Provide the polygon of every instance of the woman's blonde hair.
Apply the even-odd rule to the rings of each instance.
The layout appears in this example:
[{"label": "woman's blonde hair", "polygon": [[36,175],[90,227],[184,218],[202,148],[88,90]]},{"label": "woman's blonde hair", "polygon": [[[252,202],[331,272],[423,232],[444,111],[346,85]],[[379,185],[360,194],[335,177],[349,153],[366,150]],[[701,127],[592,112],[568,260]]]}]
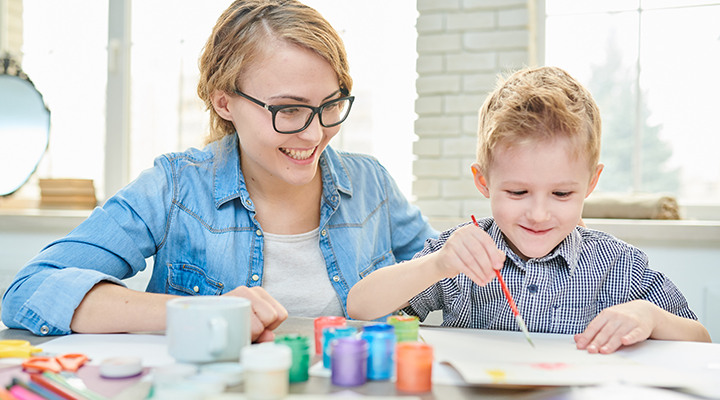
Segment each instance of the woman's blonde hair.
[{"label": "woman's blonde hair", "polygon": [[233,123],[220,117],[212,106],[211,96],[217,90],[231,94],[237,89],[243,75],[253,60],[262,56],[264,49],[271,40],[280,40],[292,43],[315,52],[321,57],[328,61],[338,76],[340,90],[345,94],[349,94],[352,88],[352,80],[350,76],[346,53],[342,40],[333,27],[315,10],[295,0],[235,0],[218,19],[199,59],[200,76],[197,91],[210,113],[209,131],[205,140],[206,144],[216,141],[236,131]]},{"label": "woman's blonde hair", "polygon": [[539,68],[527,68],[516,72],[505,80],[501,78],[497,87],[488,97],[480,110],[479,120],[477,156],[480,168],[486,175],[493,160],[493,152],[500,146],[505,148],[547,141],[560,137],[569,139],[573,146],[575,156],[586,155],[592,172],[599,162],[601,139],[601,120],[599,110],[589,91],[562,69],[554,67],[543,67]]}]

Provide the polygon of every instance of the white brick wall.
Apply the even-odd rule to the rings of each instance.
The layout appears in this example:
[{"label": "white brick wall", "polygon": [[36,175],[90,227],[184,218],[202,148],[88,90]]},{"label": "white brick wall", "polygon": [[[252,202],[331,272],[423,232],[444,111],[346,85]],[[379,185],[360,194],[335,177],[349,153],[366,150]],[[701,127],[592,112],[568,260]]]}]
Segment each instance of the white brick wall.
[{"label": "white brick wall", "polygon": [[22,46],[22,32],[23,28],[22,13],[23,7],[22,0],[0,0],[0,55],[4,55],[4,52],[9,52],[15,60],[21,63],[22,59],[20,50]]},{"label": "white brick wall", "polygon": [[419,115],[414,129],[419,138],[412,149],[417,158],[412,169],[417,180],[413,183],[413,195],[424,214],[431,218],[467,218],[473,213],[479,216],[489,215],[489,204],[476,189],[471,177],[470,166],[475,159],[477,113],[488,93],[494,88],[499,72],[534,64],[531,56],[537,53],[533,43],[535,36],[533,20],[536,0],[417,0],[418,17],[417,22],[418,39],[416,47],[418,51],[415,112]]}]

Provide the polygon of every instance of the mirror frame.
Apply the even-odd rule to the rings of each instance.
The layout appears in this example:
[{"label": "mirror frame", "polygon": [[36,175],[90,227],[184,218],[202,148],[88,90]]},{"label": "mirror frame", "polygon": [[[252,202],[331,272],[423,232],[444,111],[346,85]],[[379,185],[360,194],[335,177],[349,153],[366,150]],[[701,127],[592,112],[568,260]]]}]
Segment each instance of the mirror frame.
[{"label": "mirror frame", "polygon": [[26,178],[17,188],[10,192],[6,193],[0,193],[0,197],[9,196],[16,192],[25,185],[36,171],[38,166],[46,152],[49,146],[49,142],[51,119],[51,112],[46,103],[41,92],[37,89],[35,85],[26,73],[22,69],[17,61],[11,57],[10,53],[5,52],[2,59],[0,61],[0,75],[14,76],[29,83],[31,87],[35,90],[40,97],[41,102],[48,114],[48,118],[47,135],[48,139],[45,145],[45,148],[37,162]]}]

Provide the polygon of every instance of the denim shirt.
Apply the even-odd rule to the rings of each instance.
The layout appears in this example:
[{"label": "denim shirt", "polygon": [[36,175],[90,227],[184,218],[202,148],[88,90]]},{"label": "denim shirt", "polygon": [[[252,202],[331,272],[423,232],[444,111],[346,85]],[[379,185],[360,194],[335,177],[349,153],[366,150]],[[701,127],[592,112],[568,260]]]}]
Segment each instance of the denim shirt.
[{"label": "denim shirt", "polygon": [[[263,281],[263,230],[256,218],[255,206],[247,190],[240,164],[237,136],[233,134],[200,150],[195,149],[161,156],[155,160],[154,167],[145,171],[134,181],[119,191],[65,237],[50,244],[19,271],[2,299],[2,320],[9,328],[24,328],[41,335],[69,334],[72,316],[87,292],[101,280],[123,285],[122,280],[133,276],[146,268],[146,258],[154,257],[154,266],[146,291],[179,295],[220,295],[240,286],[261,286]],[[327,147],[320,159],[323,188],[321,206],[319,245],[326,264],[327,273],[346,313],[346,301],[349,288],[372,271],[410,258],[423,247],[425,239],[438,236],[417,208],[409,203],[386,170],[371,156],[340,152]]]}]

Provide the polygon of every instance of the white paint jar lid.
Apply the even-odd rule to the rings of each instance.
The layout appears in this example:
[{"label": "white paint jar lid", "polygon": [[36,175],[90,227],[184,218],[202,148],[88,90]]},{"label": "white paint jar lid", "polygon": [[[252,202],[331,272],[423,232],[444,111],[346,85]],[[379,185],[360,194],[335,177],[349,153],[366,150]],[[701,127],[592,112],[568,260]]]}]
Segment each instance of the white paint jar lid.
[{"label": "white paint jar lid", "polygon": [[244,367],[245,371],[260,371],[283,370],[288,370],[292,364],[292,352],[289,346],[272,342],[266,342],[243,347],[241,354],[241,362]]}]

